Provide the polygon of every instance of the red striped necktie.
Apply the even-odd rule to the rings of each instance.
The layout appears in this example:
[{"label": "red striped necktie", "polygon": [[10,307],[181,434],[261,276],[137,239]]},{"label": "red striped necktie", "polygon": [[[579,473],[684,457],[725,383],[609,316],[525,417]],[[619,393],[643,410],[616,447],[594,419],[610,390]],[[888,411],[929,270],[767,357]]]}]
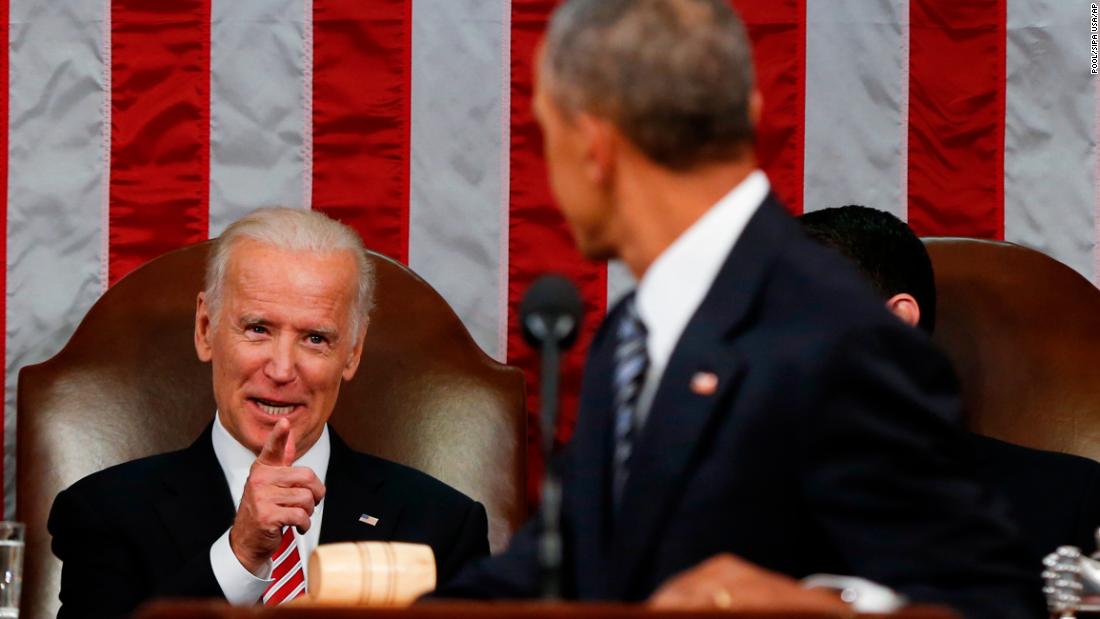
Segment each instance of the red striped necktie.
[{"label": "red striped necktie", "polygon": [[265,591],[261,599],[263,605],[274,606],[282,604],[303,595],[305,591],[305,578],[301,559],[295,537],[293,527],[286,527],[279,547],[272,557],[273,566],[272,573],[273,584]]}]

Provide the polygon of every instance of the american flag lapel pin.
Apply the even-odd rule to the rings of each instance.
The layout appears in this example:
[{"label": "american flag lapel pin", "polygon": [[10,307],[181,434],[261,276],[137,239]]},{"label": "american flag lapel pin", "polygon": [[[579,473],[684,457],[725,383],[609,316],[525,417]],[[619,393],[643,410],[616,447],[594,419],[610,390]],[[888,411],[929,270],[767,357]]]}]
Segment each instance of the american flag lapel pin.
[{"label": "american flag lapel pin", "polygon": [[375,526],[381,521],[377,517],[366,514],[361,514],[358,520],[360,522],[370,526]]},{"label": "american flag lapel pin", "polygon": [[716,374],[711,372],[705,372],[701,371],[694,374],[691,380],[690,387],[695,394],[702,396],[708,396],[712,395],[716,392],[718,384],[718,378]]}]

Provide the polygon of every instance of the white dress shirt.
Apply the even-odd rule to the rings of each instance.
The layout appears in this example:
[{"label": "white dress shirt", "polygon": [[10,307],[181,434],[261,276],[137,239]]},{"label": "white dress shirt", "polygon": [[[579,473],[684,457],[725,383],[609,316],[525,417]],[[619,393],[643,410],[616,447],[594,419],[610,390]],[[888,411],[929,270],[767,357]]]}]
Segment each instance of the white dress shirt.
[{"label": "white dress shirt", "polygon": [[[270,559],[261,569],[261,574],[254,574],[243,566],[231,549],[228,530],[211,545],[210,558],[213,573],[227,600],[233,605],[244,606],[255,605],[265,591],[274,581],[270,576],[272,569]],[[219,412],[215,419],[212,431],[212,440],[214,452],[227,481],[235,509],[239,506],[250,469],[257,456],[236,440],[223,426]],[[316,443],[296,460],[292,465],[311,468],[323,485],[329,462],[330,454],[329,433],[326,425]],[[312,513],[310,529],[304,535],[294,531],[303,566],[303,574],[307,577],[306,568],[310,554],[318,544],[324,504],[323,498]]]},{"label": "white dress shirt", "polygon": [[770,185],[765,173],[757,169],[724,196],[659,255],[645,272],[637,288],[636,301],[639,317],[647,329],[646,345],[649,364],[638,402],[637,414],[640,427],[646,418],[658,385],[671,355],[687,324],[699,307],[748,222],[769,193]]}]

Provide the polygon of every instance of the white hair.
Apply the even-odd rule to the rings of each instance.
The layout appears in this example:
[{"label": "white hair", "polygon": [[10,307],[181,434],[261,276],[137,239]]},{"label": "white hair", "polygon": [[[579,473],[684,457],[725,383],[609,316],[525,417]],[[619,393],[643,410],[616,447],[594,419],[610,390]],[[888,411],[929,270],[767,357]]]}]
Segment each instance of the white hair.
[{"label": "white hair", "polygon": [[221,308],[225,278],[231,253],[237,242],[244,239],[250,239],[279,249],[327,254],[345,251],[351,252],[356,260],[358,275],[356,303],[352,313],[352,332],[357,334],[365,326],[368,315],[373,305],[374,270],[366,255],[366,250],[359,235],[351,228],[319,212],[281,207],[257,209],[230,225],[215,241],[207,265],[205,277],[205,297],[212,323],[216,321]]}]

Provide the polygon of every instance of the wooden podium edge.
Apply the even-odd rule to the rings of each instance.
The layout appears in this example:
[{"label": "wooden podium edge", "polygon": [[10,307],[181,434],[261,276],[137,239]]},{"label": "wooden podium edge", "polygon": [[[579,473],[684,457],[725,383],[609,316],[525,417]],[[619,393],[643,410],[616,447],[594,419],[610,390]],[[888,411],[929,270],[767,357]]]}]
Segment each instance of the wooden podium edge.
[{"label": "wooden podium edge", "polygon": [[282,607],[232,607],[223,602],[197,601],[158,601],[145,606],[134,615],[135,619],[356,619],[367,617],[373,619],[536,619],[540,618],[553,619],[635,619],[641,617],[648,619],[780,619],[959,619],[958,615],[946,608],[933,606],[914,606],[892,614],[825,613],[773,609],[765,611],[654,611],[639,605],[600,603],[482,602],[433,601],[406,608],[375,608],[314,605],[297,605]]}]

